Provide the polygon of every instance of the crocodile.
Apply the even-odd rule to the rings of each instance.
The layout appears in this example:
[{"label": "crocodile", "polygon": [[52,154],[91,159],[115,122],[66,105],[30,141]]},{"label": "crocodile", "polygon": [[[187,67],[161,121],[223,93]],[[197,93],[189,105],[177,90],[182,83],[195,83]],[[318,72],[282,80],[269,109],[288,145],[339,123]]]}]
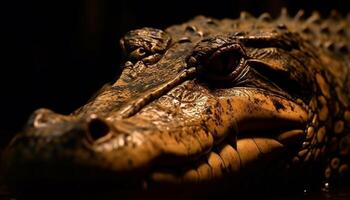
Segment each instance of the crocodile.
[{"label": "crocodile", "polygon": [[304,187],[309,184],[323,185],[326,189],[338,182],[348,182],[350,158],[350,66],[349,53],[350,19],[332,11],[329,17],[323,18],[317,11],[306,17],[302,9],[291,17],[284,8],[279,17],[273,18],[267,12],[255,17],[243,11],[237,19],[217,19],[199,16],[183,24],[170,26],[164,30],[147,27],[129,31],[119,42],[126,59],[115,82],[106,85],[84,105],[66,116],[44,108],[36,110],[29,119],[23,131],[16,135],[7,148],[3,157],[3,167],[6,179],[15,188],[26,188],[42,182],[46,185],[50,183],[96,185],[128,195],[150,191],[149,194],[174,196],[186,193],[195,196],[209,192],[225,190],[231,192],[240,190],[291,185]]}]

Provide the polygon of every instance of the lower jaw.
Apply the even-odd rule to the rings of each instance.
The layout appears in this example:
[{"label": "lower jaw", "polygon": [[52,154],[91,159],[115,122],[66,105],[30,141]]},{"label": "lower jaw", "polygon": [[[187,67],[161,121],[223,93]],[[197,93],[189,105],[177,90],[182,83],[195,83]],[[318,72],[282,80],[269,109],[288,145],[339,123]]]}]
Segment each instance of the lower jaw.
[{"label": "lower jaw", "polygon": [[[234,199],[247,195],[251,195],[253,190],[255,195],[269,191],[275,190],[274,186],[279,186],[284,185],[279,178],[271,179],[266,175],[273,172],[272,168],[268,170],[267,165],[262,165],[258,166],[250,165],[250,169],[242,169],[238,172],[231,174],[223,173],[221,177],[212,177],[204,181],[195,182],[184,179],[180,182],[167,182],[163,180],[142,181],[135,184],[120,184],[113,182],[94,182],[87,184],[78,182],[74,183],[66,182],[58,185],[44,183],[42,188],[39,184],[31,185],[34,189],[27,188],[22,195],[27,199],[68,199],[95,199],[153,199],[151,200],[160,199],[210,199],[222,197],[229,195]],[[256,167],[254,171],[251,167]]]},{"label": "lower jaw", "polygon": [[[250,174],[259,171],[259,172],[274,162],[286,162],[290,160],[295,152],[296,154],[298,149],[302,143],[305,134],[302,129],[296,129],[294,130],[279,130],[277,135],[277,130],[271,131],[265,131],[270,133],[268,134],[245,134],[250,136],[245,138],[233,139],[229,139],[227,138],[220,143],[215,145],[210,152],[204,154],[197,159],[188,161],[180,160],[183,162],[172,162],[166,165],[157,163],[156,167],[150,171],[146,183],[150,182],[150,186],[154,183],[158,184],[168,184],[172,185],[191,184],[205,183],[225,179],[228,177],[236,177],[246,174]],[[266,135],[272,135],[272,137],[266,137]]]},{"label": "lower jaw", "polygon": [[[176,191],[188,191],[199,189],[199,195],[203,188],[207,191],[225,190],[228,189],[241,190],[241,184],[252,185],[252,176],[257,185],[267,181],[266,175],[262,177],[258,174],[264,173],[266,169],[274,165],[283,155],[285,146],[276,139],[255,136],[248,138],[241,138],[235,143],[225,140],[213,147],[211,151],[197,159],[181,165],[161,167],[154,168],[149,171],[146,178],[132,181],[126,179],[115,181],[108,176],[108,181],[89,181],[88,183],[83,181],[72,182],[63,180],[62,182],[55,184],[48,184],[47,182],[37,183],[28,183],[25,188],[26,193],[36,194],[54,194],[65,189],[71,193],[78,195],[84,195],[90,193],[107,193],[125,196],[147,193],[168,193],[172,193]],[[300,138],[298,134],[293,136]],[[279,135],[284,135],[287,131]],[[286,160],[281,160],[282,163]]]}]

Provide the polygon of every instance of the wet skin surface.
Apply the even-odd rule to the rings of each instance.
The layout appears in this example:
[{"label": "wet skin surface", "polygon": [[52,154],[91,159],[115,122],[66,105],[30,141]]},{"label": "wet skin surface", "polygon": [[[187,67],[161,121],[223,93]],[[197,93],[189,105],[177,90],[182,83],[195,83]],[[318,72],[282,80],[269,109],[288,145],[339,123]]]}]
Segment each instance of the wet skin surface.
[{"label": "wet skin surface", "polygon": [[253,190],[258,191],[278,187],[285,188],[302,188],[304,184],[317,185],[347,181],[349,164],[350,138],[349,132],[350,118],[348,90],[349,86],[348,21],[335,15],[327,19],[320,19],[317,13],[304,20],[301,12],[292,18],[283,13],[278,19],[272,19],[266,13],[255,19],[243,12],[240,18],[235,20],[228,19],[218,20],[199,16],[184,24],[172,26],[164,30],[145,28],[130,31],[120,40],[126,59],[122,73],[115,83],[105,86],[88,103],[67,116],[61,115],[46,109],[39,109],[31,116],[24,130],[13,139],[4,156],[3,166],[7,180],[14,189],[20,191],[33,191],[32,183],[48,186],[54,191],[70,185],[84,185],[85,190],[91,187],[135,198],[140,194],[160,197],[169,196],[203,196],[203,191],[214,193],[233,190],[237,191]]}]

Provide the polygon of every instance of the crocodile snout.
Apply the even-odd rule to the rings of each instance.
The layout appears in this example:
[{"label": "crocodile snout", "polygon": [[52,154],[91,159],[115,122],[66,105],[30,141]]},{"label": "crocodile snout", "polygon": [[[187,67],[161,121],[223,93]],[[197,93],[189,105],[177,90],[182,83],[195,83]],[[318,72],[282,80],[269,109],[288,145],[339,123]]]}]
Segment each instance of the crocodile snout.
[{"label": "crocodile snout", "polygon": [[90,142],[93,143],[107,136],[111,133],[111,128],[109,124],[103,119],[95,114],[91,114],[83,119],[78,120],[71,116],[67,116],[56,113],[48,109],[42,108],[37,110],[32,114],[27,123],[27,129],[23,135],[40,137],[46,137],[48,141],[51,138],[62,136],[66,134],[70,131],[65,129],[69,127],[71,128],[75,127],[82,130],[85,134],[83,137]]}]

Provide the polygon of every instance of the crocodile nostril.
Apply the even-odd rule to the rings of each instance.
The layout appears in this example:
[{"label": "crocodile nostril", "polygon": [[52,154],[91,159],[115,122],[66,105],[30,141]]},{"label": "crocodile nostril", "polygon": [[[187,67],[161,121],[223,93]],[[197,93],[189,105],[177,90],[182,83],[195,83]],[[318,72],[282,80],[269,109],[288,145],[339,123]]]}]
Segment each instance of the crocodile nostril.
[{"label": "crocodile nostril", "polygon": [[91,140],[95,141],[109,134],[110,129],[106,122],[99,118],[93,116],[88,123],[88,134]]}]

